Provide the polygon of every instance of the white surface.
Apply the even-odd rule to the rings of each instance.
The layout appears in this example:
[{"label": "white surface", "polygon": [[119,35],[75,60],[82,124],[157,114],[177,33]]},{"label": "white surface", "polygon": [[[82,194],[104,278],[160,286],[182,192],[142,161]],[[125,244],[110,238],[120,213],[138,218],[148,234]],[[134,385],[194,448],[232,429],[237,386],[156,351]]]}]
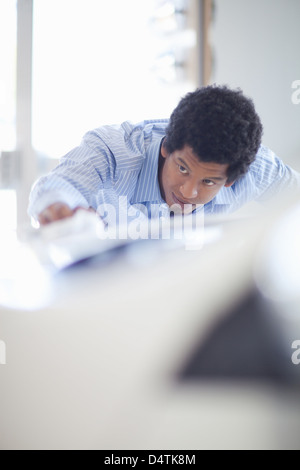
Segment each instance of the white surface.
[{"label": "white surface", "polygon": [[0,309],[1,340],[5,341],[7,350],[7,364],[0,367],[0,449],[60,449],[190,449],[213,448],[278,448],[295,447],[299,436],[299,404],[293,396],[279,395],[274,389],[254,385],[225,383],[221,384],[202,383],[194,386],[181,386],[175,383],[174,375],[182,366],[194,346],[223,315],[225,308],[245,293],[252,282],[252,263],[257,244],[265,232],[264,224],[247,222],[241,226],[231,224],[222,240],[199,251],[167,252],[158,256],[145,257],[145,263],[135,263],[135,257],[125,254],[105,264],[93,263],[60,274],[54,279],[55,296],[45,308],[34,311]]}]

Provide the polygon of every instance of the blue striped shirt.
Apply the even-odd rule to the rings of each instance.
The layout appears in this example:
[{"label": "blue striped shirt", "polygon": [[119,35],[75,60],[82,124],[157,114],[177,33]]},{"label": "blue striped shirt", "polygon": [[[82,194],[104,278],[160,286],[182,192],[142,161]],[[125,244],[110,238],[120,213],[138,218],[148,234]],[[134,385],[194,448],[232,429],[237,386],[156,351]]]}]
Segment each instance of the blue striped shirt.
[{"label": "blue striped shirt", "polygon": [[[35,218],[48,206],[56,202],[66,202],[72,209],[78,206],[86,208],[91,207],[97,210],[100,206],[111,205],[115,207],[118,213],[123,210],[129,211],[138,204],[142,204],[148,211],[148,218],[160,215],[166,216],[169,210],[161,195],[158,178],[158,166],[161,142],[164,136],[169,119],[145,121],[136,125],[127,121],[120,125],[103,126],[87,133],[79,146],[72,150],[62,158],[60,163],[50,174],[39,179],[33,188],[30,196],[29,215]],[[272,151],[265,146],[261,146],[254,161],[251,165],[247,174],[238,180],[230,187],[223,187],[212,201],[204,205],[204,212],[208,214],[227,213],[235,211],[248,202],[253,200],[262,201],[288,187],[300,187],[300,175],[282,162]],[[156,213],[153,207],[157,207]]]}]

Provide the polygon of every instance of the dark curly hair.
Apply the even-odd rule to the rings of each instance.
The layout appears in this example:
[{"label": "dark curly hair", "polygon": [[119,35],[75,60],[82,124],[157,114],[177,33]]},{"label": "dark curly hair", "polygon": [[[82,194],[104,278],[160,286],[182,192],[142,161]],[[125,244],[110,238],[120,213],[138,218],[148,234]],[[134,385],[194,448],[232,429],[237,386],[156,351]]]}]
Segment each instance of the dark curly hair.
[{"label": "dark curly hair", "polygon": [[234,182],[248,171],[250,164],[254,161],[261,142],[263,128],[260,119],[255,110],[252,100],[244,96],[240,89],[232,90],[225,86],[212,85],[200,88],[184,96],[172,114],[166,132],[166,137],[164,141],[164,146],[169,153],[182,149],[186,145],[190,146],[197,157],[200,161],[224,164],[229,164],[227,175],[227,182]]}]

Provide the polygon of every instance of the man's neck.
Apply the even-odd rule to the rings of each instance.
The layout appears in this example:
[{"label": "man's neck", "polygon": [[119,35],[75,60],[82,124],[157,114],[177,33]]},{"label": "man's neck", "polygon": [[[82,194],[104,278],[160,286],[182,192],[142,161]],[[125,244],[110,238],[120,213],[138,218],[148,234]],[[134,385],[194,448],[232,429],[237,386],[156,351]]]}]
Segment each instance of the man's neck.
[{"label": "man's neck", "polygon": [[165,162],[165,158],[163,158],[161,151],[162,146],[165,138],[163,138],[161,142],[159,154],[158,165],[158,179],[160,191],[162,197],[165,201],[165,194],[163,189],[162,180],[162,174]]}]

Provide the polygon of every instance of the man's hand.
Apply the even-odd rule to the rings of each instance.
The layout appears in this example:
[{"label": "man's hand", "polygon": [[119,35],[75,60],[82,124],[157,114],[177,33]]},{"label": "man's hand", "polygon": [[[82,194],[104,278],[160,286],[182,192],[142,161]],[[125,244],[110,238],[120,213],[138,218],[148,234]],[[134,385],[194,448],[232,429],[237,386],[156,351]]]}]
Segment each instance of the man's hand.
[{"label": "man's hand", "polygon": [[56,221],[64,219],[73,216],[79,209],[84,210],[89,210],[87,211],[96,212],[92,208],[86,209],[79,207],[72,209],[65,203],[58,202],[49,206],[40,213],[38,217],[38,222],[42,225],[46,225]]}]

